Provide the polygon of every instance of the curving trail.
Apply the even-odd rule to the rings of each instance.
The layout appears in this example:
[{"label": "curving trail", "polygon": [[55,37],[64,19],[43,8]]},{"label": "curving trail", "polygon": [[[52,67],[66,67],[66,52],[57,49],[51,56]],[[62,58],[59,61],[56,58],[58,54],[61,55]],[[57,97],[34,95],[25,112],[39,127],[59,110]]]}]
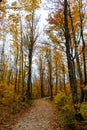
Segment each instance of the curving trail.
[{"label": "curving trail", "polygon": [[20,119],[13,127],[12,125],[12,130],[59,130],[57,127],[57,122],[56,124],[57,120],[56,111],[55,106],[54,106],[45,98],[36,100],[35,101],[29,112],[25,113],[24,116],[25,117],[20,118]]}]

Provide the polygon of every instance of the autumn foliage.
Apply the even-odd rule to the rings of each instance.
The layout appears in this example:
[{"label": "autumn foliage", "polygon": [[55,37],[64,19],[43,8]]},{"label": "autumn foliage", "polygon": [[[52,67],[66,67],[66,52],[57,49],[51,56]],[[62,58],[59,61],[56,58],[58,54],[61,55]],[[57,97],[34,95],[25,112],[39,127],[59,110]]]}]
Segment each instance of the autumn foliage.
[{"label": "autumn foliage", "polygon": [[[44,30],[40,31],[40,25],[39,21],[41,17],[37,15],[37,12],[40,8],[43,1],[37,0],[29,0],[15,1],[11,3],[8,2],[4,0],[0,3],[0,109],[7,107],[7,108],[11,113],[20,112],[20,106],[24,107],[24,108],[28,105],[27,102],[31,104],[30,99],[42,98],[47,96],[54,100],[57,105],[59,105],[59,110],[62,105],[62,111],[65,115],[64,119],[70,119],[70,122],[76,118],[73,115],[81,113],[86,117],[85,112],[86,114],[87,108],[85,102],[87,102],[87,37],[86,28],[87,24],[86,20],[87,15],[86,6],[85,8],[86,1],[82,0],[66,0],[62,1],[62,0],[57,1],[51,0],[50,2],[54,3],[54,7],[51,11],[49,7],[49,14],[47,20],[48,24],[44,28]],[[69,110],[68,114],[72,113],[71,118],[65,114]],[[0,111],[0,115],[4,117],[3,112]],[[49,1],[46,6],[48,8]],[[74,125],[76,125],[77,122],[74,122]],[[71,108],[69,108],[71,104]],[[2,121],[1,117],[0,121]],[[67,120],[65,123],[67,124]],[[73,110],[70,109],[73,108]]]}]

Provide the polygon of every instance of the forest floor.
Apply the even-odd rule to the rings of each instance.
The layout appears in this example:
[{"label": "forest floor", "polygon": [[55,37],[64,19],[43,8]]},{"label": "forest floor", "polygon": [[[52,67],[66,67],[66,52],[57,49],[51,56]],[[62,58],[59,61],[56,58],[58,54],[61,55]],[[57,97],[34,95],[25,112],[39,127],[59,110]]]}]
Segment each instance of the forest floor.
[{"label": "forest floor", "polygon": [[30,109],[28,110],[18,117],[18,120],[16,117],[15,121],[12,122],[10,126],[11,127],[7,127],[5,126],[4,128],[0,129],[1,130],[59,130],[58,126],[57,125],[57,113],[55,105],[54,105],[46,98],[42,98],[44,99],[38,99],[34,101],[31,107],[32,108],[28,108]]}]

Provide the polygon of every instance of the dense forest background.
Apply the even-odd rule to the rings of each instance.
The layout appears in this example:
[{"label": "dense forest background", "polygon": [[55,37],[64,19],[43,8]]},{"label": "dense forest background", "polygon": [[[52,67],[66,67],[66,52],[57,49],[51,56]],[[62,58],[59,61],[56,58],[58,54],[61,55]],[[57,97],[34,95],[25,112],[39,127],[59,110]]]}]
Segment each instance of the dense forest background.
[{"label": "dense forest background", "polygon": [[[36,0],[20,0],[16,1],[8,0],[3,0],[0,3],[0,105],[4,105],[13,104],[13,110],[17,106],[12,103],[15,102],[25,102],[31,99],[49,96],[53,99],[58,103],[62,102],[62,103],[66,101],[66,105],[73,105],[77,116],[81,115],[79,120],[83,120],[82,114],[81,108],[81,103],[87,111],[87,104],[86,106],[87,98],[87,1],[85,0],[50,0],[46,1]],[[46,24],[41,24],[41,19],[44,19],[39,14],[42,8],[48,12],[48,18],[46,18]],[[66,106],[65,109],[69,109]]]}]

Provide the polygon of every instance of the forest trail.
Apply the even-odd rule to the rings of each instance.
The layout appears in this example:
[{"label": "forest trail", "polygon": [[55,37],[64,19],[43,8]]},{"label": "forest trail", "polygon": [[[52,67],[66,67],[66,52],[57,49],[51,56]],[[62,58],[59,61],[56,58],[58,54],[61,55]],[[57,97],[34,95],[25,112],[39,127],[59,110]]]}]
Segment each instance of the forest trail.
[{"label": "forest trail", "polygon": [[39,99],[35,100],[29,112],[25,113],[23,117],[19,119],[19,120],[13,127],[12,125],[12,130],[59,130],[57,127],[57,119],[56,110],[55,106],[54,106],[50,103],[48,99],[44,98],[43,99]]}]

